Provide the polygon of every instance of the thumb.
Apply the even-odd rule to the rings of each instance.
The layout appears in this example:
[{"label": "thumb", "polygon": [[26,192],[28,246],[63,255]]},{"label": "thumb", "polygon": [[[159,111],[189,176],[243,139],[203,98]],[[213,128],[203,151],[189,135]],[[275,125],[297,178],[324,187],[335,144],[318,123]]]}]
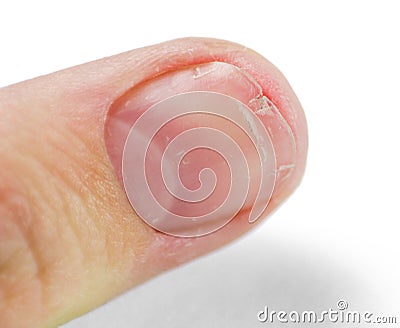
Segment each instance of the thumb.
[{"label": "thumb", "polygon": [[[220,247],[238,237],[256,224],[248,222],[267,215],[292,193],[299,183],[304,171],[307,146],[306,122],[300,104],[284,77],[271,63],[243,46],[213,39],[187,38],[139,49],[65,70],[0,89],[0,327],[54,326],[80,315],[161,272]],[[168,115],[181,106],[202,109],[213,96],[219,110],[237,106],[242,112],[233,123],[221,114],[198,110],[192,115],[182,115],[173,120]],[[171,124],[162,131],[151,132],[154,121]],[[143,118],[150,108],[159,109],[153,117],[143,123]],[[187,151],[167,145],[175,137]],[[202,202],[188,201],[182,198],[201,195]],[[177,138],[187,129],[199,134]],[[138,157],[142,150],[150,154],[145,160]],[[234,146],[229,154],[224,153],[228,144]],[[180,222],[176,217],[192,218]],[[217,214],[211,218],[209,211]]]}]

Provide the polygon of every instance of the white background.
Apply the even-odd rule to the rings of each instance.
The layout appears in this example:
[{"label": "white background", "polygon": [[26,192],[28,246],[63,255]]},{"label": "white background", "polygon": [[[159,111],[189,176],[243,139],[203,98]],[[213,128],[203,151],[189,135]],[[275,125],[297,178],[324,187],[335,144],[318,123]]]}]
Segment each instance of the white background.
[{"label": "white background", "polygon": [[339,298],[348,301],[350,310],[368,310],[383,315],[396,315],[400,321],[400,241],[400,154],[400,99],[400,12],[397,1],[180,1],[114,1],[107,2],[93,1],[2,1],[0,5],[0,87],[9,84],[95,59],[174,38],[188,36],[206,36],[226,39],[240,43],[261,53],[281,69],[292,85],[304,107],[308,119],[310,144],[307,170],[302,185],[290,199],[258,229],[226,248],[161,276],[129,292],[99,309],[64,326],[68,328],[85,327],[260,327],[268,325],[257,322],[256,313],[266,305],[275,310],[325,310],[335,307]]}]

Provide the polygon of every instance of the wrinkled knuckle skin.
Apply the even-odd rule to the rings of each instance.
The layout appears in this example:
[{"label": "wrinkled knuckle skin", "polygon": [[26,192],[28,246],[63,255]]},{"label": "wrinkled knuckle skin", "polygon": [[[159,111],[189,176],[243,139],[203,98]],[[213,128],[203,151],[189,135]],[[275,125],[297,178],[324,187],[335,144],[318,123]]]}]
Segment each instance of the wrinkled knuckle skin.
[{"label": "wrinkled knuckle skin", "polygon": [[29,238],[29,233],[32,229],[32,214],[25,197],[7,182],[4,176],[0,176],[0,288],[0,327],[11,327],[22,319],[19,316],[21,309],[29,309],[29,313],[36,315],[40,315],[41,298],[41,285],[39,273],[39,264],[36,256],[37,252],[33,247],[32,242]]},{"label": "wrinkled knuckle skin", "polygon": [[[27,326],[36,322],[40,322],[45,310],[52,304],[53,289],[63,272],[62,267],[75,247],[73,243],[69,244],[72,250],[64,249],[63,240],[72,238],[68,237],[67,230],[61,231],[59,220],[63,220],[63,213],[56,211],[57,205],[49,195],[57,190],[49,190],[47,195],[42,191],[49,187],[47,183],[39,183],[38,178],[41,174],[38,164],[28,157],[20,161],[17,156],[2,153],[0,167],[0,323],[0,327]],[[21,317],[21,313],[27,314]]]},{"label": "wrinkled knuckle skin", "polygon": [[0,306],[0,327],[12,327],[39,326],[51,312],[62,306],[56,296],[70,293],[81,284],[86,265],[93,253],[93,249],[104,253],[104,239],[97,228],[89,218],[96,215],[96,198],[87,181],[94,177],[83,173],[80,163],[67,145],[75,142],[78,149],[84,147],[78,138],[68,134],[68,130],[61,127],[32,131],[44,123],[25,115],[24,121],[7,114],[19,108],[2,109],[0,100],[0,114],[6,113],[0,124]]},{"label": "wrinkled knuckle skin", "polygon": [[[4,89],[0,89],[0,328],[53,326],[65,321],[86,309],[85,304],[94,304],[108,298],[126,288],[124,279],[115,280],[113,276],[129,270],[132,256],[137,251],[139,242],[145,248],[148,243],[145,229],[126,219],[131,213],[131,208],[118,205],[121,193],[104,150],[98,142],[97,134],[91,138],[87,137],[94,129],[87,128],[87,120],[79,115],[79,110],[64,109],[60,104],[71,104],[70,99],[43,99],[35,94],[45,93],[32,87],[35,93],[26,95],[19,90],[29,90],[29,80],[25,88],[12,86],[7,94],[19,94],[13,99],[4,100]],[[113,280],[112,288],[101,290],[96,294],[86,291],[97,289]],[[89,299],[96,296],[100,301]]]}]

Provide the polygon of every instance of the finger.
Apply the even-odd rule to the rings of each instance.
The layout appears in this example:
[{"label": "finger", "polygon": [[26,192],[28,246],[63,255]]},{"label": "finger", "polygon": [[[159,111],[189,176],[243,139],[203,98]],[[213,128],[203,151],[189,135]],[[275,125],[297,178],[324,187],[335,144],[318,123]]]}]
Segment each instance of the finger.
[{"label": "finger", "polygon": [[[149,107],[150,95],[169,96],[171,78],[181,82],[172,88],[173,93],[182,93],[189,81],[187,68],[215,62],[226,63],[242,70],[252,78],[278,109],[290,129],[295,148],[288,150],[275,138],[278,167],[283,173],[278,172],[272,196],[263,216],[274,210],[298,185],[304,171],[307,146],[307,134],[304,114],[296,97],[281,73],[269,62],[254,52],[239,45],[219,40],[191,38],[176,40],[103,59],[4,88],[0,92],[0,256],[0,327],[54,325],[66,321],[103,303],[118,294],[165,270],[215,249],[234,239],[252,227],[241,213],[220,230],[202,237],[192,238],[181,238],[162,233],[149,226],[135,213],[124,192],[121,170],[121,151],[127,129],[119,128],[116,122],[129,127],[129,120],[121,121],[124,106],[130,101],[130,109]],[[203,76],[204,83],[220,90],[223,78],[231,73],[220,69],[215,75]],[[248,91],[241,85],[230,86],[225,91],[239,97]],[[289,174],[284,161],[287,156],[294,158]]]}]

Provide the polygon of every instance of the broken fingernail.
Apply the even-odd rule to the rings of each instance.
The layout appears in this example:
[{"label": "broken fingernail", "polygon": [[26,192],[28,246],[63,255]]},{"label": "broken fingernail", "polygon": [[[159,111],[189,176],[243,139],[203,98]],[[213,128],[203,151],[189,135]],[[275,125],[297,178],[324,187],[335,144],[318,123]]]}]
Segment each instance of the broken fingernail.
[{"label": "broken fingernail", "polygon": [[156,230],[170,235],[182,237],[196,237],[209,234],[221,228],[240,215],[246,215],[250,224],[263,216],[277,183],[288,178],[295,166],[296,146],[291,129],[277,108],[254,78],[242,69],[226,63],[212,62],[166,73],[128,91],[110,107],[106,123],[105,138],[108,154],[121,184],[133,209],[141,219]]}]

